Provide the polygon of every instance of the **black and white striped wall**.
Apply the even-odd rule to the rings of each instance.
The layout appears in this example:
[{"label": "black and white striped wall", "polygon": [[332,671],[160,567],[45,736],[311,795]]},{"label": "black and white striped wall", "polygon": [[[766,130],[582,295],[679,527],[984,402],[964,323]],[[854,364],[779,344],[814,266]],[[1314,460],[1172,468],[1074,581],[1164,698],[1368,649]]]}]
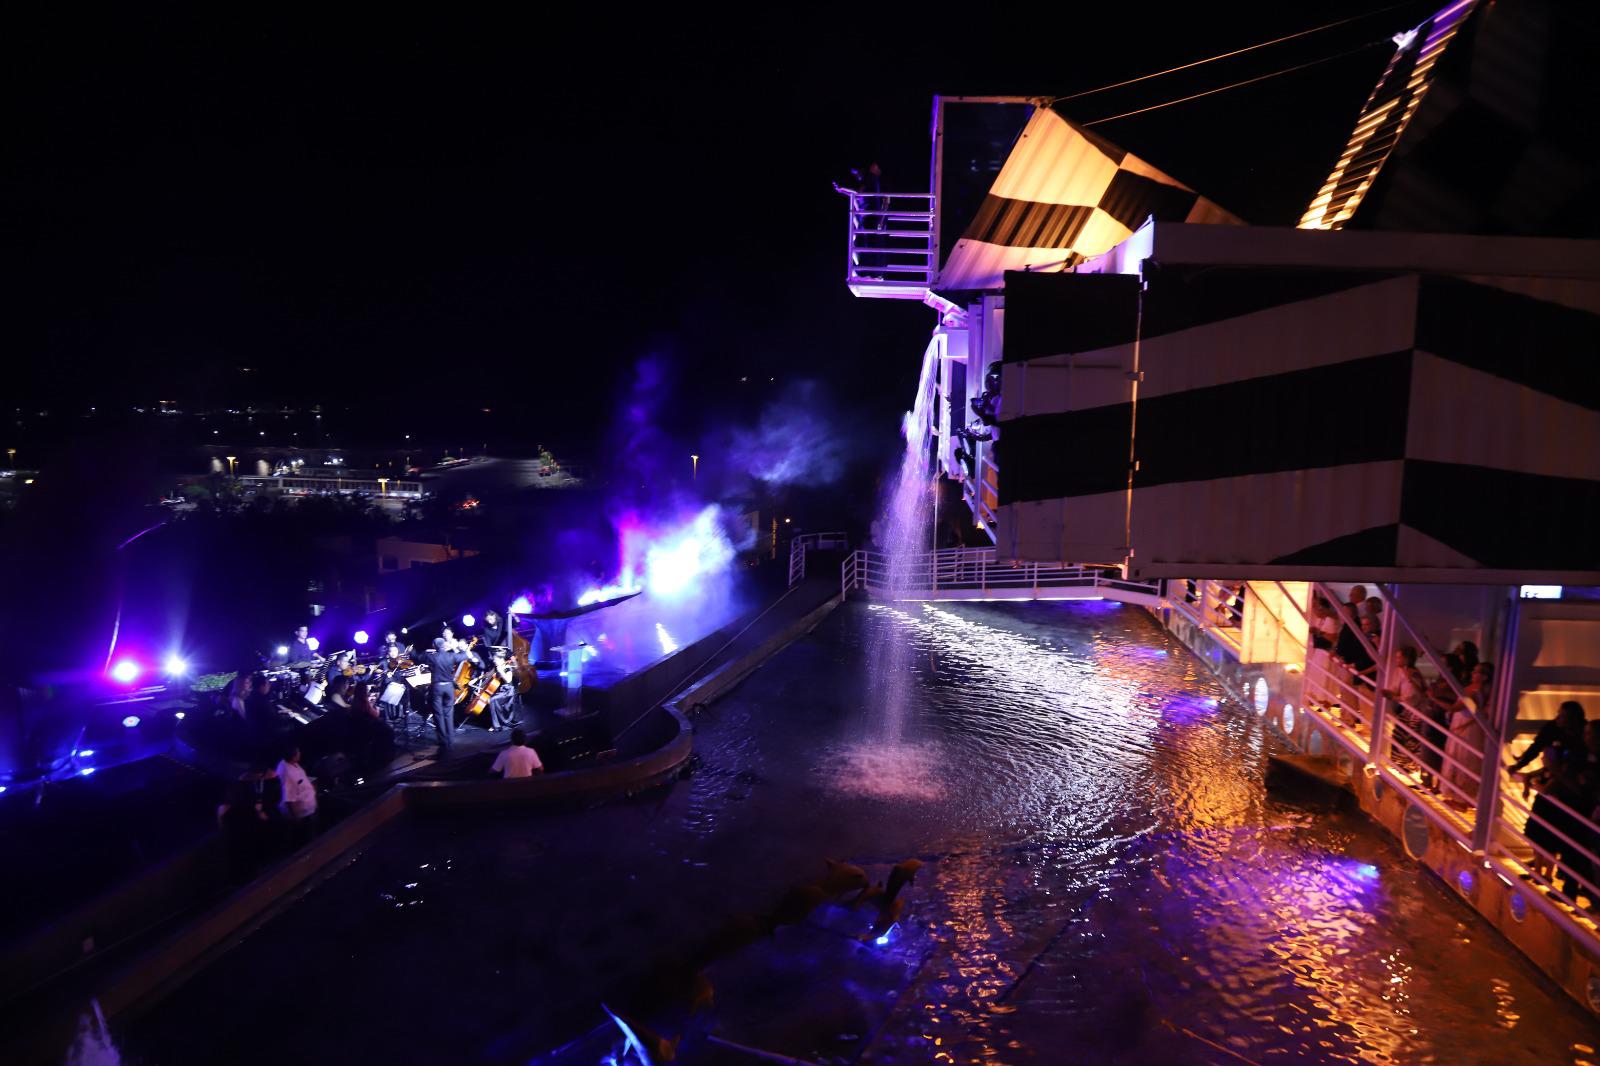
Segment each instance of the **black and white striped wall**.
[{"label": "black and white striped wall", "polygon": [[[1600,573],[1600,247],[1564,242],[1431,238],[1475,243],[1411,250],[1403,235],[1342,234],[1178,226],[1177,231],[1205,230],[1216,254],[1163,257],[1161,240],[1136,274],[1008,274],[999,440],[999,550],[1021,560],[1124,564],[1140,576],[1308,577],[1419,581],[1596,583]],[[1431,258],[1481,267],[1482,273],[1456,277],[1425,266]],[[1271,255],[1227,254],[1228,240],[1269,242]]]}]

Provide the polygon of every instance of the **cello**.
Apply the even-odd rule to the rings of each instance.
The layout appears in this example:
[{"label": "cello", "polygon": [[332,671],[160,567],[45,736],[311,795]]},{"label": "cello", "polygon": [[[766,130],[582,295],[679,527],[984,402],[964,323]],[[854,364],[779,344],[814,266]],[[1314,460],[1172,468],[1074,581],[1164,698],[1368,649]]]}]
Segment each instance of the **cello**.
[{"label": "cello", "polygon": [[480,685],[467,708],[467,715],[477,715],[482,713],[489,705],[493,697],[504,684],[512,679],[512,667],[508,660],[498,660],[487,672],[487,676]]},{"label": "cello", "polygon": [[[459,704],[467,698],[473,687],[474,665],[472,658],[468,658],[462,661],[457,668],[454,676],[455,692],[455,703]],[[475,637],[464,646],[464,650],[469,651],[479,642],[479,638]]]}]

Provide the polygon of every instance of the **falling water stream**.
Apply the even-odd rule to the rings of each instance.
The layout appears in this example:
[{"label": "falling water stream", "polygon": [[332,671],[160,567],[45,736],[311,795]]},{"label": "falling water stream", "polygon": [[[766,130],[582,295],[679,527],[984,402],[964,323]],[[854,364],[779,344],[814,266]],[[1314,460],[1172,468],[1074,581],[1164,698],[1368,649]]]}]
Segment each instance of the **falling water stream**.
[{"label": "falling water stream", "polygon": [[[862,723],[859,742],[838,752],[837,763],[828,772],[843,787],[873,795],[930,798],[937,792],[937,761],[927,746],[906,738],[905,727],[915,695],[912,643],[896,627],[880,627],[873,634],[867,660],[871,665],[871,712]],[[934,386],[938,363],[932,345],[924,355],[914,406],[903,418],[904,452],[875,530],[878,550],[886,559],[887,597],[896,600],[928,580],[920,568],[934,547],[933,512],[936,487],[931,456],[933,409],[937,399]]]}]

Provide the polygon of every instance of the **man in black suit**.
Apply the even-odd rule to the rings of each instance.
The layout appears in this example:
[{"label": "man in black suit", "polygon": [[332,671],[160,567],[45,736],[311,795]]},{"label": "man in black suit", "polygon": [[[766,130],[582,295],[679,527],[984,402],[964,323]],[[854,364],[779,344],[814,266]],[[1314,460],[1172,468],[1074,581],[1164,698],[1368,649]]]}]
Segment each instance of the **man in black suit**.
[{"label": "man in black suit", "polygon": [[450,753],[454,737],[455,674],[461,664],[473,658],[463,645],[452,637],[441,636],[434,640],[432,649],[427,655],[431,673],[430,701],[434,716],[434,726],[439,745],[439,754],[442,758]]}]

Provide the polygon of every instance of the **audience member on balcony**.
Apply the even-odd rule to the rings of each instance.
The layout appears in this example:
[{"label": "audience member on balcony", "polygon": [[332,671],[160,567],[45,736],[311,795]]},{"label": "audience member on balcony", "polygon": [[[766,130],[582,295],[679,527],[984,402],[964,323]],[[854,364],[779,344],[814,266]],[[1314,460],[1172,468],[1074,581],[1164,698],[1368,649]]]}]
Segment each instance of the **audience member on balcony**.
[{"label": "audience member on balcony", "polygon": [[1430,736],[1432,724],[1426,683],[1416,665],[1419,653],[1413,645],[1399,646],[1394,651],[1390,676],[1395,682],[1395,688],[1383,690],[1383,696],[1395,702],[1394,712],[1405,728],[1396,728],[1390,756],[1403,768],[1416,767],[1425,788],[1430,786],[1430,768],[1437,768],[1437,759],[1430,765],[1427,758],[1429,753],[1424,738],[1436,743]]},{"label": "audience member on balcony", "polygon": [[1316,593],[1313,602],[1312,632],[1311,636],[1313,649],[1330,653],[1334,651],[1341,625],[1338,615],[1326,598]]},{"label": "audience member on balcony", "polygon": [[1342,624],[1337,640],[1335,650],[1336,657],[1346,664],[1355,675],[1365,675],[1373,670],[1375,663],[1352,624],[1360,626],[1363,615],[1362,604],[1368,599],[1365,587],[1358,584],[1351,587],[1349,602],[1345,605],[1351,620]]},{"label": "audience member on balcony", "polygon": [[1458,683],[1462,685],[1468,684],[1479,661],[1478,649],[1473,641],[1461,641],[1445,658],[1446,664]]},{"label": "audience member on balcony", "polygon": [[1469,806],[1475,805],[1483,761],[1482,756],[1487,744],[1487,737],[1476,716],[1488,714],[1493,677],[1493,664],[1481,662],[1476,665],[1471,679],[1463,691],[1463,696],[1453,704],[1449,725],[1450,735],[1445,751],[1447,759],[1443,770],[1444,778],[1455,787],[1446,797],[1446,801]]},{"label": "audience member on balcony", "polygon": [[[1569,700],[1560,705],[1555,718],[1544,723],[1530,746],[1508,766],[1507,772],[1514,775],[1522,771],[1536,759],[1545,757],[1540,769],[1548,770],[1571,757],[1577,748],[1585,747],[1584,736],[1586,727],[1585,710],[1580,702]],[[1523,780],[1529,781],[1536,775],[1527,772]]]},{"label": "audience member on balcony", "polygon": [[1372,644],[1376,646],[1381,636],[1382,601],[1368,597],[1362,604],[1362,612],[1359,619],[1362,629]]},{"label": "audience member on balcony", "polygon": [[[1591,849],[1592,819],[1600,785],[1585,736],[1564,735],[1545,748],[1540,770],[1534,777],[1539,789],[1524,831],[1528,839],[1538,849],[1531,864],[1532,868],[1569,896],[1574,895],[1573,873],[1593,880],[1592,866],[1573,845]],[[1573,712],[1564,704],[1557,718],[1565,717],[1570,725]],[[1582,709],[1580,704],[1576,710],[1581,722]]]}]

